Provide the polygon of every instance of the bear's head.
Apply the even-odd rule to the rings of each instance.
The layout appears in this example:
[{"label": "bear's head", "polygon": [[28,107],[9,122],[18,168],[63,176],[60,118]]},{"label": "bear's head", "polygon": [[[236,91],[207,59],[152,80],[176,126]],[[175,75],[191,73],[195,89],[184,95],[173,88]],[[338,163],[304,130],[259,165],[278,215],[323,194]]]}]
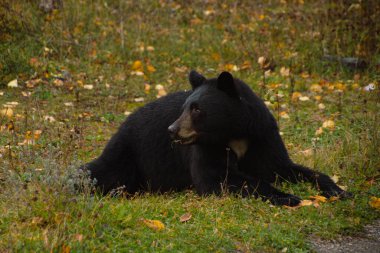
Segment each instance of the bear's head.
[{"label": "bear's head", "polygon": [[241,124],[241,116],[243,109],[243,105],[239,93],[239,87],[236,81],[230,73],[226,72],[222,72],[217,78],[207,79],[203,76],[195,71],[191,71],[189,75],[189,80],[193,90],[186,100],[182,107],[182,113],[178,119],[172,124],[168,128],[171,138],[176,142],[182,144],[188,144],[201,143],[205,144],[226,143],[232,138],[239,137],[233,135],[240,135],[236,130],[236,126]]}]

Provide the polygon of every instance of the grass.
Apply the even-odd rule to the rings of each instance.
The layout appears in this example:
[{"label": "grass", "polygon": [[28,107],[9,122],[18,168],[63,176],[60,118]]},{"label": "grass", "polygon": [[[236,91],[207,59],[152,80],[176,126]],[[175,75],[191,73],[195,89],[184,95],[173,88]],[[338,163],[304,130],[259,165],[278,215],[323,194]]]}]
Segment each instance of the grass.
[{"label": "grass", "polygon": [[[353,8],[355,19],[350,21],[343,13],[348,12],[345,5],[331,5],[327,2],[313,3],[308,1],[291,3],[236,1],[198,1],[191,4],[179,1],[106,1],[64,1],[64,9],[43,14],[33,1],[0,1],[0,105],[0,252],[39,251],[48,252],[128,251],[139,252],[153,251],[204,252],[216,251],[267,252],[305,252],[310,250],[309,238],[312,234],[328,239],[344,234],[354,234],[364,225],[380,217],[380,212],[367,204],[371,196],[380,196],[379,177],[379,78],[377,62],[380,58],[378,49],[371,51],[371,41],[380,41],[377,33],[370,34],[374,27],[362,25],[360,17],[368,8]],[[231,196],[200,198],[190,191],[163,195],[145,194],[128,197],[92,196],[87,188],[81,195],[73,190],[78,180],[87,180],[77,175],[75,168],[96,157],[128,113],[156,98],[155,85],[160,84],[169,92],[190,88],[186,77],[190,69],[196,69],[210,78],[227,69],[246,82],[265,99],[279,122],[282,134],[293,160],[339,178],[338,184],[346,187],[356,196],[349,200],[320,203],[319,207],[310,206],[294,209],[275,207],[256,199],[243,199]],[[361,57],[371,63],[364,71],[351,71],[338,64],[320,60],[326,50],[332,55]],[[319,193],[308,184],[283,184],[278,187],[307,199]],[[257,61],[260,55],[273,60],[278,67],[264,78],[263,71]],[[160,231],[152,230],[142,223],[142,219],[160,220],[166,227]],[[316,131],[329,119],[336,124],[317,135]],[[11,102],[19,102],[12,108],[13,116],[3,106]],[[179,219],[186,212],[193,217],[183,224]],[[377,87],[371,93],[363,90],[370,82]],[[7,87],[7,83],[17,78],[18,88]],[[281,67],[290,68],[290,76],[280,72]],[[310,100],[300,102],[295,91]],[[312,90],[312,84],[318,84],[321,91]]]}]

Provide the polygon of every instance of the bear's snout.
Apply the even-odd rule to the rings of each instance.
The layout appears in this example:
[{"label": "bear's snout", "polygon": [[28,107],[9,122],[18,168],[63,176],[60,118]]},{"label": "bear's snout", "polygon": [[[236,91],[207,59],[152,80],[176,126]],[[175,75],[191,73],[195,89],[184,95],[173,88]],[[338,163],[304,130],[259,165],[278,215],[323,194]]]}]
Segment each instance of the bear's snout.
[{"label": "bear's snout", "polygon": [[178,123],[177,125],[175,121],[174,123],[169,126],[168,129],[169,134],[172,139],[176,139],[177,137],[177,133],[178,135],[179,128]]}]

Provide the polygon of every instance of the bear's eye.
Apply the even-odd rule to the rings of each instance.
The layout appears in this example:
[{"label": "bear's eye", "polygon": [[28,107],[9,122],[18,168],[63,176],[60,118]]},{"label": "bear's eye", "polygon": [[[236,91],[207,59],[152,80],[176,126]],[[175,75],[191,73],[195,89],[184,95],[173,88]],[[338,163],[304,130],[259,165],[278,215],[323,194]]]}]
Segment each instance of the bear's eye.
[{"label": "bear's eye", "polygon": [[191,105],[191,111],[192,113],[196,113],[196,114],[200,113],[200,110],[197,104],[196,105],[195,103]]},{"label": "bear's eye", "polygon": [[199,108],[194,108],[193,111],[195,113],[200,113],[201,112]]}]

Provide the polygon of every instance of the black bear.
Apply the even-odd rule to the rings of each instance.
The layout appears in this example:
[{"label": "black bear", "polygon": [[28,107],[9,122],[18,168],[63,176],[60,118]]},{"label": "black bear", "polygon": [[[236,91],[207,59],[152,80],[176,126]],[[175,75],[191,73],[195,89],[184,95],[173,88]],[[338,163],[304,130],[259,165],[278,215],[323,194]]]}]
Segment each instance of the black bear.
[{"label": "black bear", "polygon": [[294,206],[300,203],[299,197],[279,191],[271,185],[276,179],[287,180],[294,183],[302,180],[311,182],[319,188],[325,196],[348,196],[349,194],[341,189],[326,175],[312,170],[292,162],[280,136],[276,121],[261,99],[241,80],[233,78],[229,72],[223,72],[216,78],[208,79],[192,70],[188,77],[192,87],[192,91],[182,91],[170,94],[140,108],[136,112],[129,116],[109,142],[100,157],[84,166],[90,171],[90,176],[96,180],[96,185],[104,194],[122,185],[128,193],[148,191],[158,192],[179,191],[193,186],[199,195],[219,194],[224,190],[244,196],[253,196],[268,200],[273,204]]}]

